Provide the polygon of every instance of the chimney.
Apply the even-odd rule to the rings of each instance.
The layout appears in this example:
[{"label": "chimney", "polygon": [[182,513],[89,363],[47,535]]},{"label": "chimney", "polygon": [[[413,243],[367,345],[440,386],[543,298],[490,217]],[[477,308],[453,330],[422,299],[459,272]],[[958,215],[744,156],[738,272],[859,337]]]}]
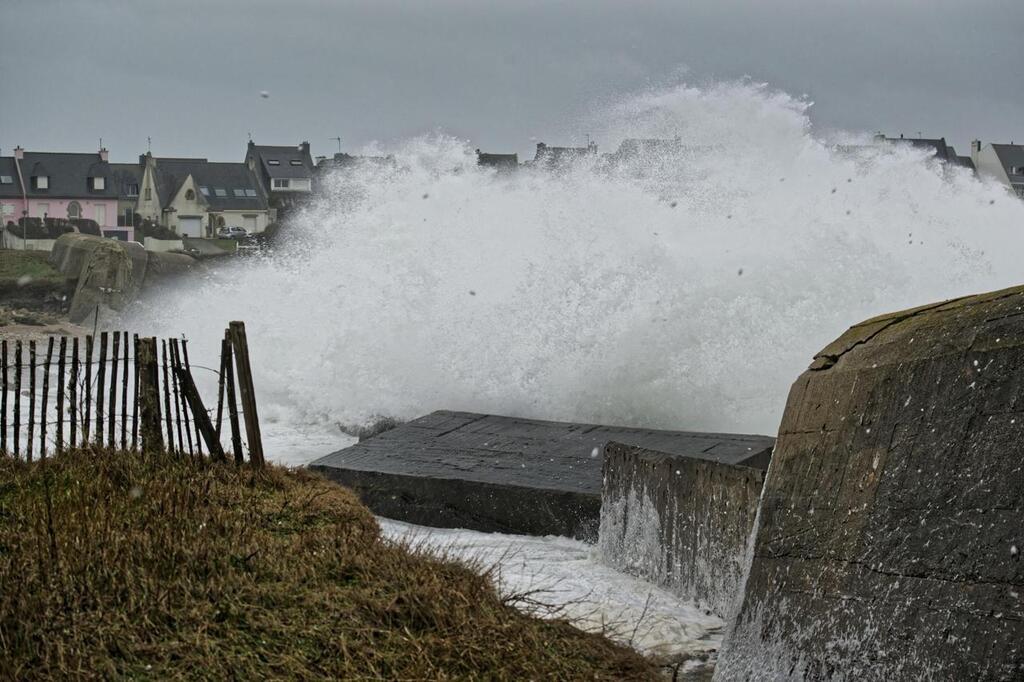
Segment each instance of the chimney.
[{"label": "chimney", "polygon": [[24,156],[24,150],[20,145],[14,148],[14,155],[15,159],[19,160],[23,160]]},{"label": "chimney", "polygon": [[102,162],[108,162],[108,150],[104,147],[99,148],[99,156]]},{"label": "chimney", "polygon": [[982,145],[981,141],[977,139],[971,140],[970,152],[970,156],[976,168],[978,164],[978,157],[979,157]]}]

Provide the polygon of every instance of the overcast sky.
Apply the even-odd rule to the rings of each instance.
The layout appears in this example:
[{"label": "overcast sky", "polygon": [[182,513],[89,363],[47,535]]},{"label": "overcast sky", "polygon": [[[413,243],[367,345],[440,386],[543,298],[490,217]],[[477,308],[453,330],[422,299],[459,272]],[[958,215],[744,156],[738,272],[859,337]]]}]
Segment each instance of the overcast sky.
[{"label": "overcast sky", "polygon": [[19,144],[32,150],[91,151],[102,137],[114,160],[127,161],[144,152],[150,135],[154,154],[241,161],[249,131],[260,144],[290,144],[309,139],[315,156],[338,149],[330,137],[341,136],[345,150],[442,128],[492,152],[515,151],[532,158],[533,136],[557,145],[584,133],[572,124],[599,102],[686,74],[692,82],[748,76],[813,100],[812,119],[820,127],[944,137],[966,155],[970,138],[1024,142],[1024,0],[846,0],[651,0],[558,2],[457,0],[411,2],[299,0],[1,0],[0,5],[0,154]]}]

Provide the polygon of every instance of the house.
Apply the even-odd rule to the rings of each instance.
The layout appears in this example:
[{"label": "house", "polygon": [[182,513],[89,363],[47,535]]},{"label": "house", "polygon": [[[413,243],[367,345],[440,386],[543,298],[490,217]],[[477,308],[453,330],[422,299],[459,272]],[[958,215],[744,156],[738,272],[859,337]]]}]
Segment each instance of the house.
[{"label": "house", "polygon": [[278,146],[256,145],[251,139],[248,144],[245,163],[256,175],[273,209],[292,205],[311,194],[315,168],[310,152],[310,145],[305,141],[296,146]]},{"label": "house", "polygon": [[142,174],[142,168],[137,164],[111,163],[112,181],[117,192],[118,199],[117,206],[117,227],[122,228],[134,228],[136,222],[134,217],[140,189]]},{"label": "house", "polygon": [[148,153],[140,157],[141,179],[135,212],[143,219],[157,222],[182,236],[195,237],[212,237],[217,228],[227,226],[243,227],[252,234],[263,232],[271,221],[267,197],[257,176],[245,163],[211,162],[204,158],[157,158]]},{"label": "house", "polygon": [[117,226],[118,196],[108,158],[108,150],[104,148],[95,153],[29,152],[18,146],[11,157],[0,157],[0,213],[5,224],[26,217],[73,219],[88,219],[97,222],[103,235],[124,240],[133,238],[133,229]]},{"label": "house", "polygon": [[543,142],[537,142],[536,150],[532,165],[549,168],[555,168],[569,164],[590,156],[596,157],[598,148],[596,143],[591,142],[585,147],[552,147]]},{"label": "house", "polygon": [[330,157],[317,157],[317,161],[314,178],[314,192],[319,193],[324,191],[327,179],[337,173],[342,173],[360,168],[364,168],[393,170],[398,167],[394,156],[375,156],[353,155],[346,153],[339,152]]},{"label": "house", "polygon": [[935,158],[955,166],[960,166],[975,171],[975,165],[971,157],[958,155],[953,147],[947,144],[945,138],[906,138],[901,134],[899,138],[888,138],[880,133],[875,135],[876,143],[902,144],[915,148],[930,151]]},{"label": "house", "polygon": [[508,154],[483,153],[480,149],[476,149],[477,160],[478,166],[490,167],[496,169],[500,172],[508,172],[517,170],[519,166],[518,157],[518,153]]},{"label": "house", "polygon": [[983,147],[979,139],[971,142],[971,156],[980,175],[993,178],[1005,185],[1019,197],[1024,198],[1024,145],[1006,144],[988,144]]}]

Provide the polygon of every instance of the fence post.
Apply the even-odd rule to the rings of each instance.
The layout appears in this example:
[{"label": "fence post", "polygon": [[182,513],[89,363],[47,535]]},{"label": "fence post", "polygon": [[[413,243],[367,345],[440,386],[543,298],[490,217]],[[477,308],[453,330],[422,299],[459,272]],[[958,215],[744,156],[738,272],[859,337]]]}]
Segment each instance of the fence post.
[{"label": "fence post", "polygon": [[54,343],[54,336],[48,336],[47,351],[44,369],[42,388],[42,398],[40,414],[40,437],[39,442],[41,459],[46,457],[47,416],[49,385],[49,381]]},{"label": "fence post", "polygon": [[[182,338],[181,342],[179,360],[179,364],[183,364],[183,368],[191,376],[191,369],[188,355],[187,344],[187,339]],[[203,455],[200,437],[201,432],[197,414],[196,416],[193,410],[193,422],[195,429],[195,433],[196,451],[199,456]],[[188,424],[186,417],[186,428]]]},{"label": "fence post", "polygon": [[33,459],[33,448],[35,417],[36,393],[36,340],[29,340],[29,403],[28,426],[26,454],[27,461],[31,462]]},{"label": "fence post", "polygon": [[140,367],[138,354],[139,342],[139,338],[137,334],[133,334],[133,370],[132,433],[132,451],[137,450],[138,446],[139,425],[139,401],[140,397],[139,384]]},{"label": "fence post", "polygon": [[121,450],[127,450],[127,427],[129,419],[128,384],[129,362],[129,334],[125,330],[122,334],[124,347],[123,354],[122,406],[121,439]]},{"label": "fence post", "polygon": [[63,452],[64,439],[65,399],[65,359],[67,348],[67,336],[61,336],[59,345],[58,368],[57,391],[57,414],[58,416],[56,428],[56,452],[59,454]]},{"label": "fence post", "polygon": [[105,388],[108,332],[105,331],[100,333],[100,341],[99,362],[97,374],[96,409],[96,442],[101,448],[104,443],[104,405],[106,397],[105,392]]},{"label": "fence post", "polygon": [[239,388],[251,461],[254,466],[261,468],[264,464],[264,458],[256,403],[244,322],[238,321],[230,321],[229,329],[237,367]]},{"label": "fence post", "polygon": [[7,453],[7,406],[8,400],[7,396],[8,390],[8,347],[7,340],[3,338],[0,342],[0,380],[0,410],[0,453]]},{"label": "fence post", "polygon": [[78,445],[77,436],[79,412],[78,409],[78,382],[80,370],[79,357],[79,339],[77,336],[72,338],[72,349],[71,368],[69,380],[69,410],[70,433],[69,444],[72,449]]},{"label": "fence post", "polygon": [[166,413],[167,443],[167,448],[169,452],[173,454],[176,450],[174,442],[173,421],[173,414],[171,409],[170,394],[171,386],[168,369],[168,353],[166,340],[161,339],[161,345],[163,353],[162,360],[164,409]]},{"label": "fence post", "polygon": [[237,405],[234,372],[234,362],[229,331],[225,329],[225,337],[221,347],[225,355],[223,363],[225,375],[226,392],[229,422],[231,430],[232,447],[235,463],[239,465],[243,463],[243,455]]},{"label": "fence post", "polygon": [[15,345],[15,371],[14,386],[15,390],[13,406],[13,442],[14,454],[16,458],[20,456],[20,405],[21,383],[22,347],[22,340],[16,340]]},{"label": "fence post", "polygon": [[156,337],[138,339],[136,347],[136,355],[139,368],[139,401],[141,405],[141,430],[142,448],[144,452],[161,452],[164,448],[161,431],[158,360]]},{"label": "fence post", "polygon": [[107,436],[108,446],[112,451],[116,446],[116,436],[115,432],[117,397],[118,370],[120,350],[120,335],[118,331],[114,331],[112,342],[111,365],[109,400],[107,419],[107,427],[108,431]]},{"label": "fence post", "polygon": [[83,445],[88,445],[91,422],[92,378],[92,361],[94,341],[93,337],[87,335],[85,346],[85,383],[84,387],[85,391],[84,414],[81,416],[82,420],[82,439]]},{"label": "fence post", "polygon": [[[225,461],[225,456],[217,434],[214,429],[209,416],[202,402],[200,394],[188,369],[179,364],[174,367],[182,393],[191,411],[198,431],[206,442],[211,458],[217,461]],[[201,448],[199,452],[201,457]]]}]

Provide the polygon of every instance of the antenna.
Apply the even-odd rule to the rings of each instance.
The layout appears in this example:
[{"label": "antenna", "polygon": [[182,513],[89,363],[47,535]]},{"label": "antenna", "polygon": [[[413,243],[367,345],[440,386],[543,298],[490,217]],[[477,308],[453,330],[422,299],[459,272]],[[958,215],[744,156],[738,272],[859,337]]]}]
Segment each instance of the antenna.
[{"label": "antenna", "polygon": [[103,142],[102,137],[99,137],[99,147],[102,151],[103,147]]},{"label": "antenna", "polygon": [[340,154],[342,151],[341,140],[340,136],[330,137],[329,139],[338,143],[338,150]]},{"label": "antenna", "polygon": [[147,135],[147,153],[151,153],[151,137]]},{"label": "antenna", "polygon": [[252,133],[250,129],[248,132],[248,138],[249,142],[252,142]]}]

